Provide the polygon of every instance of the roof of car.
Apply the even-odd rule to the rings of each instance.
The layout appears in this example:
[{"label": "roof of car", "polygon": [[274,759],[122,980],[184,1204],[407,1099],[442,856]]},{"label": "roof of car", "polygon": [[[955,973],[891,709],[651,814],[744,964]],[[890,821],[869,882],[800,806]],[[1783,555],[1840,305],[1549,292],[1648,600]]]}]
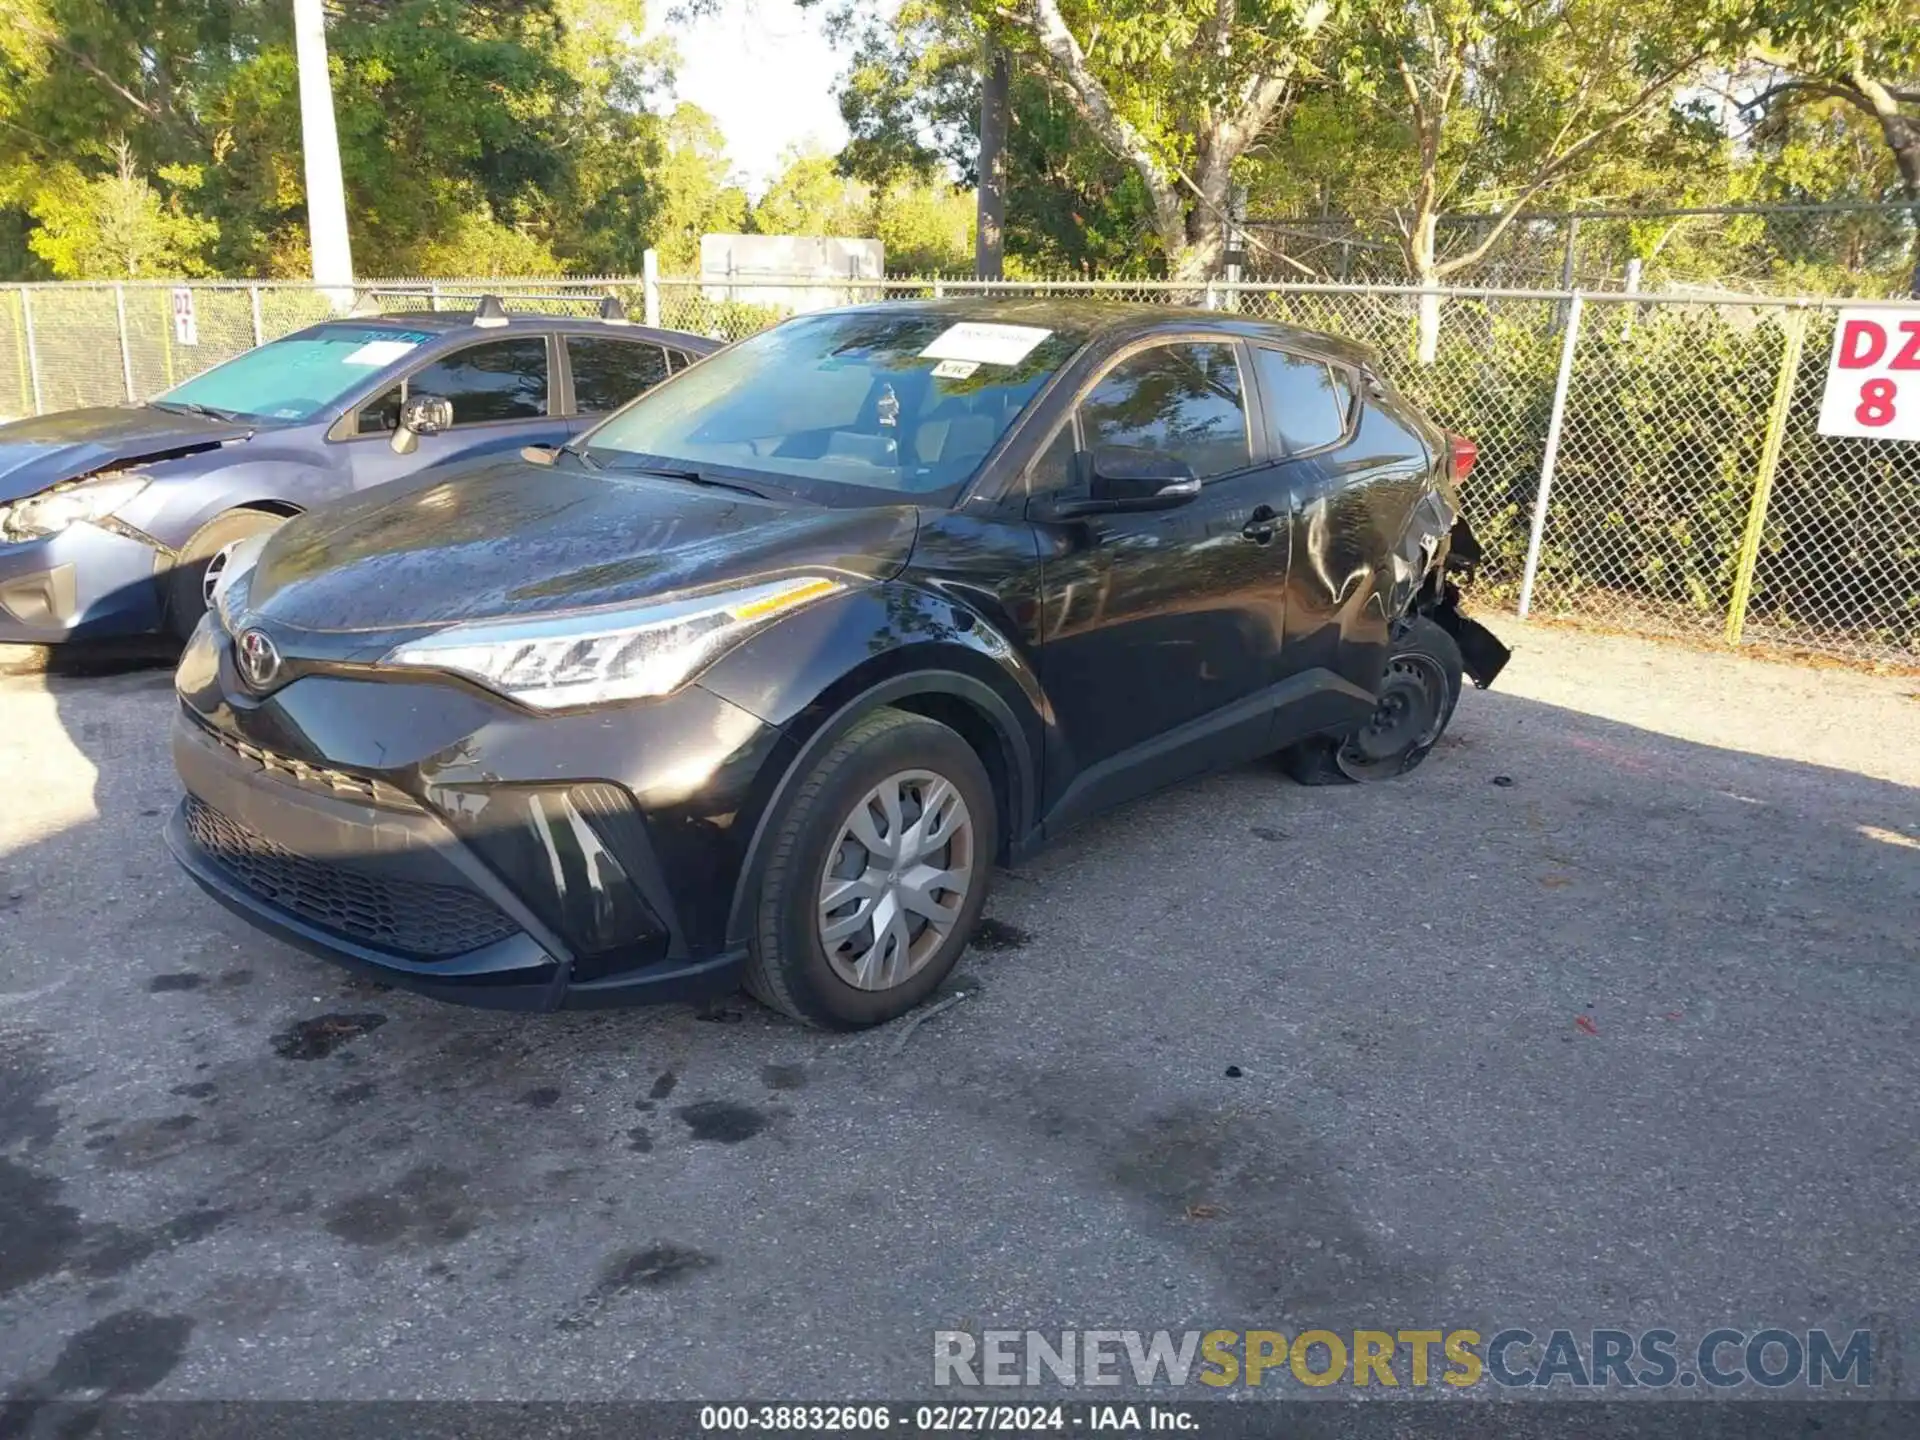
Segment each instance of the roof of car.
[{"label": "roof of car", "polygon": [[630,338],[639,337],[706,351],[720,347],[721,342],[689,332],[609,321],[595,315],[572,315],[508,310],[504,324],[497,321],[489,326],[476,325],[471,307],[458,310],[385,312],[374,315],[338,317],[338,321],[370,327],[390,326],[397,329],[438,333],[484,333],[491,330],[575,328],[587,333],[603,328],[610,334]]},{"label": "roof of car", "polygon": [[1099,339],[1124,340],[1160,332],[1207,328],[1246,337],[1302,345],[1357,365],[1371,364],[1377,358],[1371,348],[1349,339],[1222,310],[1122,301],[1091,295],[1024,296],[1016,294],[987,294],[929,300],[884,301],[857,309],[894,312],[909,310],[952,317],[955,321],[990,322],[1039,326],[1080,337],[1084,343]]}]

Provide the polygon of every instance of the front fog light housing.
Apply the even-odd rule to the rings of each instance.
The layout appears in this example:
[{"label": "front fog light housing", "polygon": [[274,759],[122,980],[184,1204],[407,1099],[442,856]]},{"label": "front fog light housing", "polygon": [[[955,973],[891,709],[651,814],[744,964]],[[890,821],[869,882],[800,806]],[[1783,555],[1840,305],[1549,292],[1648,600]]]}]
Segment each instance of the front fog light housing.
[{"label": "front fog light housing", "polygon": [[549,710],[670,694],[732,647],[787,613],[847,589],[843,580],[804,574],[774,582],[674,602],[529,620],[459,625],[393,649],[381,664],[456,673],[534,708]]},{"label": "front fog light housing", "polygon": [[75,524],[105,518],[129,502],[149,485],[148,477],[128,472],[66,482],[0,509],[0,539],[18,542],[58,535]]}]

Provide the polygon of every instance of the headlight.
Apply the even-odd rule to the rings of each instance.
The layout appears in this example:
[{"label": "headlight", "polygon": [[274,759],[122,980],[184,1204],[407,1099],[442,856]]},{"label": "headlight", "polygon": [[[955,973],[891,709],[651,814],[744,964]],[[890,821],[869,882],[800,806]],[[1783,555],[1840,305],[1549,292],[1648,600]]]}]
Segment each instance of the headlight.
[{"label": "headlight", "polygon": [[393,649],[382,664],[426,668],[460,674],[535,708],[554,709],[667,694],[684,684],[731,647],[786,613],[847,588],[841,580],[809,575],[673,603],[525,621],[459,625]]},{"label": "headlight", "polygon": [[9,508],[0,508],[0,538],[16,541],[44,538],[60,533],[76,523],[100,519],[121,508],[150,483],[146,476],[123,473],[64,483],[15,503]]}]

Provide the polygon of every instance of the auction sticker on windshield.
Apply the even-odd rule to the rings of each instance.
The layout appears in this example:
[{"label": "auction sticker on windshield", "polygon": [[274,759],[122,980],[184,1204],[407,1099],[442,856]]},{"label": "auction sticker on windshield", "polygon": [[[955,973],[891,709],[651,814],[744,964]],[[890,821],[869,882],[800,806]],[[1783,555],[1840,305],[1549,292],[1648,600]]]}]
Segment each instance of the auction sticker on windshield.
[{"label": "auction sticker on windshield", "polygon": [[391,339],[371,340],[342,358],[341,364],[374,367],[384,366],[402,357],[415,347],[416,341]]},{"label": "auction sticker on windshield", "polygon": [[1016,365],[1052,333],[1049,329],[996,323],[962,322],[953,325],[939,335],[920,352],[922,358],[1001,365]]},{"label": "auction sticker on windshield", "polygon": [[1818,434],[1829,435],[1920,441],[1920,310],[1858,307],[1840,310],[1818,420]]}]

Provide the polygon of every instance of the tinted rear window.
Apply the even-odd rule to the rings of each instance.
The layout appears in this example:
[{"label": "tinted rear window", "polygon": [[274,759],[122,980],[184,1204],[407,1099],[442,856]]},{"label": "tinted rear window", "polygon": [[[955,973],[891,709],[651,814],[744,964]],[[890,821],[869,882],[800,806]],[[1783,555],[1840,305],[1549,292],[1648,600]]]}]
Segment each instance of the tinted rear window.
[{"label": "tinted rear window", "polygon": [[667,377],[669,369],[666,353],[657,344],[584,336],[567,336],[566,344],[573,377],[576,410],[583,414],[595,414],[613,411]]},{"label": "tinted rear window", "polygon": [[1254,359],[1273,437],[1283,454],[1297,454],[1336,442],[1344,432],[1352,398],[1343,375],[1322,361],[1263,347],[1254,347]]}]

